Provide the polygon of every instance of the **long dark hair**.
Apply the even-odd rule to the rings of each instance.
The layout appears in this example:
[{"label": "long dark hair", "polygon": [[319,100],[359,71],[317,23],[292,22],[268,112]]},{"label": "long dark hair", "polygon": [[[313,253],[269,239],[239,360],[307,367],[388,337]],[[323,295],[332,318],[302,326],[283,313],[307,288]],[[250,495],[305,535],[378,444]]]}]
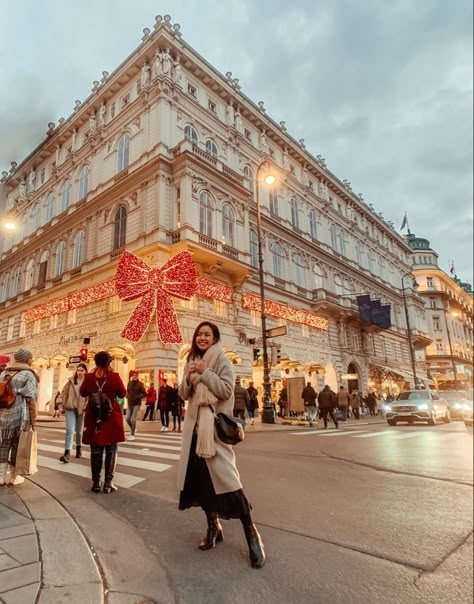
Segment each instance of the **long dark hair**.
[{"label": "long dark hair", "polygon": [[191,358],[202,357],[204,353],[198,348],[196,343],[197,335],[199,331],[202,327],[207,326],[212,330],[214,337],[215,343],[221,340],[220,332],[218,326],[208,321],[203,321],[197,326],[193,335],[190,352],[187,357],[188,362]]},{"label": "long dark hair", "polygon": [[76,368],[76,370],[73,377],[74,384],[77,385],[78,376],[77,375],[77,371],[79,368],[83,368],[86,372],[87,374],[88,369],[87,365],[84,363],[79,363]]}]

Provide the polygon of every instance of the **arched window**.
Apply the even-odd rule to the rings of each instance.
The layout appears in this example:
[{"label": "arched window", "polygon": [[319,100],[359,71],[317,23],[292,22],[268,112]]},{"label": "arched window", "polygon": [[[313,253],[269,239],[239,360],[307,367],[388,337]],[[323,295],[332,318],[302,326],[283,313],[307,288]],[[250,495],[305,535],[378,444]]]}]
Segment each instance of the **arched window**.
[{"label": "arched window", "polygon": [[39,220],[40,208],[38,204],[35,204],[32,209],[31,214],[30,221],[30,232],[35,233],[39,226]]},{"label": "arched window", "polygon": [[310,233],[311,237],[314,241],[318,239],[317,216],[316,212],[315,210],[311,210],[309,214],[309,219]]},{"label": "arched window", "polygon": [[8,297],[9,285],[9,273],[5,273],[3,277],[1,292],[0,298],[0,302],[4,302]]},{"label": "arched window", "polygon": [[70,201],[70,197],[71,183],[70,179],[66,179],[64,183],[63,184],[61,191],[61,202],[60,211],[61,213],[68,209]]},{"label": "arched window", "polygon": [[290,200],[291,212],[291,218],[292,226],[296,228],[299,228],[299,216],[298,205],[296,200],[294,197]]},{"label": "arched window", "polygon": [[42,254],[40,260],[38,279],[38,286],[43,285],[46,280],[48,271],[49,251],[45,250]]},{"label": "arched window", "polygon": [[127,132],[120,137],[117,148],[117,172],[120,172],[128,167],[129,163],[129,147],[130,137]]},{"label": "arched window", "polygon": [[73,269],[81,266],[84,260],[84,251],[85,235],[84,231],[81,230],[76,233],[74,240],[73,249],[72,267]]},{"label": "arched window", "polygon": [[258,239],[257,234],[254,230],[250,230],[249,243],[250,241],[250,262],[253,267],[258,268]]},{"label": "arched window", "polygon": [[15,270],[13,277],[11,296],[13,297],[17,296],[20,291],[21,275],[21,266],[18,266]]},{"label": "arched window", "polygon": [[295,282],[298,286],[303,288],[306,287],[306,270],[304,260],[300,254],[295,254],[293,257],[293,262]]},{"label": "arched window", "polygon": [[24,290],[26,291],[30,290],[33,286],[34,276],[34,270],[35,266],[34,259],[30,259],[30,260],[27,265],[26,270],[25,279]]},{"label": "arched window", "polygon": [[65,258],[66,246],[65,241],[61,241],[58,245],[56,249],[55,267],[54,276],[56,277],[62,275],[64,271],[65,263]]},{"label": "arched window", "polygon": [[276,188],[274,186],[270,186],[269,191],[269,205],[270,213],[274,214],[274,215],[278,216],[278,200]]},{"label": "arched window", "polygon": [[53,192],[50,192],[47,197],[45,205],[44,217],[44,221],[43,224],[47,224],[48,223],[52,220],[54,213],[54,204],[55,200]]},{"label": "arched window", "polygon": [[285,255],[282,246],[278,243],[273,243],[271,249],[272,253],[273,269],[273,276],[282,279],[284,278],[284,261]]},{"label": "arched window", "polygon": [[206,191],[202,191],[199,198],[200,202],[200,233],[209,237],[212,237],[212,229],[213,207],[212,202],[209,195]]},{"label": "arched window", "polygon": [[199,141],[197,133],[193,126],[189,125],[187,125],[184,130],[184,134],[186,139],[190,140],[194,145],[198,145]]},{"label": "arched window", "polygon": [[253,171],[250,167],[250,166],[246,165],[243,170],[244,176],[245,178],[249,180],[249,186],[250,190],[252,193],[252,198],[253,198],[255,190],[255,184]]},{"label": "arched window", "polygon": [[222,226],[224,243],[234,247],[235,225],[235,214],[233,208],[228,204],[224,204],[222,210],[222,219],[223,221]]},{"label": "arched window", "polygon": [[78,199],[80,200],[86,196],[89,190],[89,177],[90,169],[87,164],[82,167],[80,172],[79,179]]},{"label": "arched window", "polygon": [[212,139],[208,139],[206,142],[206,152],[212,156],[216,158],[218,157],[218,149],[216,144]]},{"label": "arched window", "polygon": [[127,210],[124,206],[120,206],[117,210],[114,217],[114,233],[113,248],[114,250],[125,246],[126,240],[127,213]]}]

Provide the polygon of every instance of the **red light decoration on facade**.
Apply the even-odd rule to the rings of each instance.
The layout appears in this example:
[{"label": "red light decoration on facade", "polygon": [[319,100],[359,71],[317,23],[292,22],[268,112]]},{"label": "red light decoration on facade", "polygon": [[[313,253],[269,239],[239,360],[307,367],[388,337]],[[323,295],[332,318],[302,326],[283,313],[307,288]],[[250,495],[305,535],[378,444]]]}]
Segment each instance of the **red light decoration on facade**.
[{"label": "red light decoration on facade", "polygon": [[[328,320],[308,312],[266,299],[265,302],[265,313],[269,316],[284,319],[296,323],[304,324],[323,331],[328,331]],[[248,310],[261,311],[261,300],[259,296],[249,293],[242,294],[242,307]]]}]

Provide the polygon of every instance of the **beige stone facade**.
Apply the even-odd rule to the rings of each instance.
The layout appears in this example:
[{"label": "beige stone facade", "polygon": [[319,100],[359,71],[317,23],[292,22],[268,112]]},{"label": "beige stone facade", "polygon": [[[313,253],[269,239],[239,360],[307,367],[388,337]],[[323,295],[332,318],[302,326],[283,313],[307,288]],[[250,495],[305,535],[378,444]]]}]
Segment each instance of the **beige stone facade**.
[{"label": "beige stone facade", "polygon": [[[270,343],[281,350],[279,362],[271,371],[275,394],[284,379],[297,378],[310,381],[319,389],[326,380],[334,387],[346,383],[344,376],[358,374],[351,387],[392,391],[408,386],[412,378],[400,278],[411,269],[411,248],[378,213],[328,170],[322,157],[315,158],[241,91],[237,82],[220,74],[189,47],[169,22],[161,21],[139,47],[58,125],[51,124],[42,144],[2,178],[0,197],[4,216],[19,227],[12,236],[2,231],[0,246],[0,352],[9,354],[22,344],[31,347],[42,373],[41,406],[63,384],[71,368],[65,367],[69,356],[77,354],[83,337],[91,336],[90,352],[105,348],[114,354],[117,369],[126,377],[130,368],[137,368],[146,380],[157,379],[159,370],[178,378],[187,346],[160,343],[153,323],[137,345],[121,339],[120,332],[134,306],[112,297],[27,323],[22,318],[24,312],[57,299],[62,299],[110,279],[125,248],[158,267],[177,252],[189,249],[203,278],[231,287],[232,304],[200,295],[175,304],[185,343],[189,341],[198,321],[212,318],[221,328],[225,347],[242,379],[262,383],[262,366],[253,360],[253,348],[261,346],[259,312],[245,308],[242,296],[258,293],[256,209],[256,188],[260,194],[267,299],[329,320],[327,331],[283,315],[268,317],[268,327],[287,325],[287,334]],[[386,331],[360,323],[355,296],[364,292],[392,306],[392,327]],[[412,327],[420,333],[416,345],[422,348],[427,345],[423,300],[409,289],[407,299]],[[272,188],[256,180],[257,169],[265,161],[278,180]],[[418,368],[420,378],[427,377],[423,361]]]}]

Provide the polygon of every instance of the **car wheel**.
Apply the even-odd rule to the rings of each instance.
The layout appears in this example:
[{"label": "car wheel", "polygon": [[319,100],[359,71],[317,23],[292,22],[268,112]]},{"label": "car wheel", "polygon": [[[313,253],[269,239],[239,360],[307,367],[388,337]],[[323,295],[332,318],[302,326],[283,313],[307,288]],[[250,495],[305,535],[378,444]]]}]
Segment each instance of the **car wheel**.
[{"label": "car wheel", "polygon": [[449,410],[447,408],[445,416],[443,418],[443,422],[447,424],[451,422],[451,414]]},{"label": "car wheel", "polygon": [[397,422],[396,420],[392,419],[388,419],[387,421],[390,426],[396,426]]},{"label": "car wheel", "polygon": [[428,425],[432,426],[436,425],[436,416],[434,415],[432,415],[428,421]]}]

